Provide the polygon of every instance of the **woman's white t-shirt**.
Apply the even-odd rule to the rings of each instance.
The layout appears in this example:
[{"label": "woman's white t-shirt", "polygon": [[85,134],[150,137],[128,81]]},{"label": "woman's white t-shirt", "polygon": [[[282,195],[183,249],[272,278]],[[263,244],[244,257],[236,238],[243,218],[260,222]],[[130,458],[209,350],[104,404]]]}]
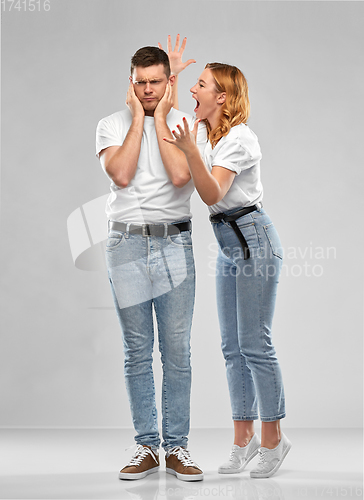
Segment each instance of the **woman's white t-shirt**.
[{"label": "woman's white t-shirt", "polygon": [[263,187],[260,178],[260,161],[262,156],[257,136],[246,124],[240,124],[232,127],[228,134],[220,139],[216,146],[212,149],[211,143],[208,142],[204,151],[204,160],[210,171],[213,166],[223,167],[236,173],[234,180],[230,188],[222,200],[218,203],[208,207],[211,213],[216,213],[225,212],[233,208],[250,206],[259,203],[263,197]]},{"label": "woman's white t-shirt", "polygon": [[[169,178],[163,164],[159,149],[153,117],[145,116],[144,121],[144,126],[136,174],[127,187],[121,188],[111,182],[110,188],[111,192],[107,200],[106,213],[109,220],[130,223],[170,223],[188,219],[192,216],[190,209],[190,198],[195,186],[191,180],[181,188],[175,187]],[[110,146],[118,146],[122,145],[132,122],[132,115],[128,109],[115,113],[101,120],[98,124],[96,132],[96,154],[99,155],[100,151]],[[180,111],[172,108],[167,116],[167,124],[170,130],[176,129],[177,124],[182,124],[182,118],[185,116],[191,129],[195,120],[191,116]],[[197,144],[202,152],[206,142],[206,128],[204,124],[200,124],[198,129]]]}]

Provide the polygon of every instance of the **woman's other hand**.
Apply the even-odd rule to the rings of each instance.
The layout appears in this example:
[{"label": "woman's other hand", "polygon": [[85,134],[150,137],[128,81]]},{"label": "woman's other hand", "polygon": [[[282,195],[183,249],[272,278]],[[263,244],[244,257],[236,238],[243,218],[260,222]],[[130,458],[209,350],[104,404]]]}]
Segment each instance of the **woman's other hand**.
[{"label": "woman's other hand", "polygon": [[[172,49],[171,37],[172,36],[168,35],[168,40],[167,44],[168,50],[168,54],[171,70],[172,75],[178,75],[182,71],[189,65],[197,62],[193,59],[190,59],[184,63],[182,61],[182,56],[186,46],[187,38],[186,36],[182,42],[181,47],[179,47],[180,41],[180,35],[177,33],[175,46],[173,50]],[[158,42],[159,49],[163,50],[162,45]]]}]

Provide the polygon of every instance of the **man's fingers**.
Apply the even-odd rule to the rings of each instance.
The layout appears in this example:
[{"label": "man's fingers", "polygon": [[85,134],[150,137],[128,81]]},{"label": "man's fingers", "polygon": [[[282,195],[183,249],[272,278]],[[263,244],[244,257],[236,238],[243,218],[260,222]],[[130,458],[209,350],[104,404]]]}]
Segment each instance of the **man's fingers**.
[{"label": "man's fingers", "polygon": [[159,49],[163,50],[163,48],[161,44],[161,43],[158,42],[158,45]]},{"label": "man's fingers", "polygon": [[130,83],[128,91],[128,95],[131,99],[135,94],[134,89],[134,87],[133,83]]},{"label": "man's fingers", "polygon": [[165,97],[168,98],[170,96],[171,92],[171,86],[169,82],[168,81],[165,92]]}]

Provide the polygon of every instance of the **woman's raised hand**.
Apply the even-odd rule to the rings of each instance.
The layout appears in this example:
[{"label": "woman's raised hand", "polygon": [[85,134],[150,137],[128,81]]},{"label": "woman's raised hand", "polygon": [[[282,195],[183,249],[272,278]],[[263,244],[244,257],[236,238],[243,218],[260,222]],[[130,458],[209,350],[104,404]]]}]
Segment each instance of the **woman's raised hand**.
[{"label": "woman's raised hand", "polygon": [[[167,45],[168,49],[168,54],[171,70],[172,75],[178,75],[182,71],[189,65],[197,62],[193,59],[190,59],[184,63],[182,61],[182,56],[186,46],[187,38],[185,37],[182,42],[181,47],[179,47],[180,41],[180,35],[177,33],[175,46],[173,50],[172,49],[171,37],[172,36],[168,35],[168,41]],[[159,49],[163,50],[162,45],[158,42]]]}]

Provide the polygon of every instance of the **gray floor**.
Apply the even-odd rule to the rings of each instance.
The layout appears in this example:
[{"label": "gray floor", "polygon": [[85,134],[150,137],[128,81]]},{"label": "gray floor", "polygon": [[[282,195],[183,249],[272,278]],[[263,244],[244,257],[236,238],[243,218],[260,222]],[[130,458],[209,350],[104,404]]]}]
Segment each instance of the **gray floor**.
[{"label": "gray floor", "polygon": [[189,449],[193,458],[205,471],[205,481],[192,483],[182,482],[164,471],[164,453],[161,451],[162,464],[160,472],[138,481],[122,481],[118,479],[118,470],[130,459],[133,449],[124,450],[133,444],[133,432],[129,430],[0,430],[0,499],[128,499],[132,500],[163,499],[235,498],[241,500],[280,500],[336,498],[357,499],[363,498],[363,443],[361,430],[289,429],[285,431],[294,445],[281,468],[273,478],[256,480],[250,478],[248,470],[238,475],[223,476],[216,473],[218,465],[228,457],[231,445],[232,431],[223,429],[191,430]]}]

